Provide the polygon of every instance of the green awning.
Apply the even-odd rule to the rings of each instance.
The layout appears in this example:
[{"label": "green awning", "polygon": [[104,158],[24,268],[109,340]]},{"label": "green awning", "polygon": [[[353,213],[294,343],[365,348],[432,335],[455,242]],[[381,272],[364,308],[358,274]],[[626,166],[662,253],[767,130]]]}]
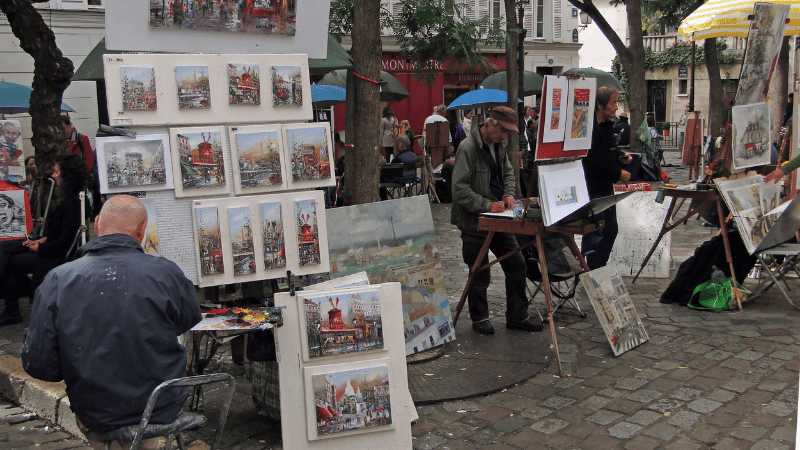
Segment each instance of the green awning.
[{"label": "green awning", "polygon": [[323,59],[315,59],[309,58],[309,70],[311,73],[318,72],[328,72],[339,69],[350,69],[353,67],[352,62],[352,58],[336,40],[333,36],[329,34],[328,37],[327,58]]},{"label": "green awning", "polygon": [[197,175],[201,174],[199,171],[194,168],[188,163],[181,161],[181,167],[183,172],[190,175]]}]

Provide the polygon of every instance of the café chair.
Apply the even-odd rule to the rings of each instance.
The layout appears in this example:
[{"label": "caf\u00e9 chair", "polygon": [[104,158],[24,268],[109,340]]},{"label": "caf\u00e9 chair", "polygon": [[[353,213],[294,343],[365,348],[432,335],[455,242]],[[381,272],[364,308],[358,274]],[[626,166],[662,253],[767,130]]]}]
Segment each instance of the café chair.
[{"label": "caf\u00e9 chair", "polygon": [[165,424],[149,424],[149,420],[159,395],[166,389],[174,387],[189,387],[197,389],[204,385],[220,382],[227,382],[226,393],[219,416],[215,437],[209,450],[216,450],[219,445],[221,436],[235,389],[235,382],[231,374],[219,373],[180,378],[166,381],[157,386],[150,396],[139,424],[127,426],[104,432],[85,432],[86,438],[104,443],[104,450],[110,450],[113,441],[132,442],[129,450],[137,450],[142,439],[148,439],[156,437],[166,437],[165,449],[171,449],[171,438],[174,434],[179,449],[187,450],[181,433],[200,429],[204,427],[207,421],[206,417],[196,412],[181,412],[172,422]]},{"label": "caf\u00e9 chair", "polygon": [[391,163],[382,166],[380,174],[380,183],[381,199],[393,199],[399,197],[403,192],[404,185],[401,182],[403,177],[404,165],[403,163]]}]

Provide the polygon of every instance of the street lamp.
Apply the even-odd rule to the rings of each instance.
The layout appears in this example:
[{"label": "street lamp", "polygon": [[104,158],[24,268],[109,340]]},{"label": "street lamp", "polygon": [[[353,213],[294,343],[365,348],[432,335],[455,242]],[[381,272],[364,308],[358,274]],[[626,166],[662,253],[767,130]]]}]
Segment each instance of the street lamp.
[{"label": "street lamp", "polygon": [[586,28],[590,25],[592,24],[592,19],[587,12],[586,12],[582,10],[579,14],[579,18],[581,25],[578,27],[582,30]]},{"label": "street lamp", "polygon": [[[524,9],[525,5],[530,3],[530,0],[515,0],[515,4],[518,9],[518,27],[520,31],[518,37],[518,96],[524,99],[524,61],[525,57],[524,48],[524,41],[526,37],[527,31],[524,27]],[[518,127],[520,131],[519,136],[519,140],[520,150],[527,150],[528,144],[525,127],[525,117],[524,119],[525,107],[524,102],[518,102]]]}]

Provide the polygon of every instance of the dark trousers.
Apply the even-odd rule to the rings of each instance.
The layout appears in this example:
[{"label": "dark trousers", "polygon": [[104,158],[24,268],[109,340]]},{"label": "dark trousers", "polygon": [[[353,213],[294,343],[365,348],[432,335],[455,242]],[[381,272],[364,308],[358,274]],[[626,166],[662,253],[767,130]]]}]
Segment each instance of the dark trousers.
[{"label": "dark trousers", "polygon": [[[616,213],[616,206],[613,206],[595,215],[595,218],[605,220],[605,226],[601,229],[585,235],[582,237],[581,248],[581,253],[585,255],[586,262],[590,269],[593,270],[606,265],[610,257],[618,232],[618,225]],[[588,251],[595,251],[587,255]]]},{"label": "dark trousers", "polygon": [[394,153],[394,148],[393,146],[391,147],[384,147],[385,155],[385,159],[386,163],[389,163]]},{"label": "dark trousers", "polygon": [[[11,316],[20,315],[19,296],[29,296],[41,282],[48,271],[59,265],[62,261],[58,259],[44,258],[22,246],[22,240],[13,240],[11,241],[0,241],[0,287],[4,292],[6,314]],[[28,274],[33,274],[32,281],[28,280]]]},{"label": "dark trousers", "polygon": [[[528,318],[528,300],[526,294],[526,267],[524,259],[519,251],[500,263],[505,275],[506,298],[507,304],[506,318],[507,322],[519,322]],[[489,318],[487,290],[491,281],[490,268],[477,272],[474,276],[468,292],[468,301],[470,317],[473,322],[481,321]],[[468,235],[462,232],[462,254],[465,264],[471,268],[478,256],[486,235]],[[518,248],[517,240],[513,235],[504,233],[496,233],[491,242],[489,248],[495,256],[499,257]],[[488,255],[483,258],[482,266],[488,263]]]}]

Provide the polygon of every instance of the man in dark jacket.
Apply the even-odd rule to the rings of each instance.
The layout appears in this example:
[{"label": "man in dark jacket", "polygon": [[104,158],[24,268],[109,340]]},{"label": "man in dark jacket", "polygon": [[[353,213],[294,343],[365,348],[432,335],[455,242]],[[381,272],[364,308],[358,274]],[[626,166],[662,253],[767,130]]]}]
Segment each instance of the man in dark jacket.
[{"label": "man in dark jacket", "polygon": [[[599,88],[596,96],[595,117],[596,123],[593,131],[591,147],[582,161],[590,199],[614,195],[613,184],[619,180],[626,182],[630,181],[631,175],[628,171],[622,169],[623,166],[632,162],[632,156],[617,148],[613,128],[619,93],[615,90],[605,86]],[[586,256],[587,264],[592,270],[606,265],[611,253],[618,231],[616,208],[613,206],[594,216],[605,221],[605,226],[601,229],[583,236],[581,244],[581,252],[586,255],[590,251],[594,251]]]},{"label": "man in dark jacket", "polygon": [[[77,260],[63,265],[51,271],[36,292],[21,354],[24,369],[33,377],[47,381],[64,380],[72,409],[84,429],[100,432],[138,423],[150,394],[161,382],[185,376],[186,350],[176,339],[202,320],[194,286],[174,263],[166,259],[144,254],[141,245],[147,220],[147,211],[138,199],[121,194],[106,202],[94,226],[99,237],[81,248]],[[178,415],[187,396],[186,389],[176,388],[161,394],[151,417],[152,423],[168,423]]]},{"label": "man in dark jacket", "polygon": [[623,113],[619,115],[619,120],[613,128],[613,132],[617,137],[617,145],[624,146],[628,146],[630,143],[630,139],[631,127],[628,118],[627,114]]},{"label": "man in dark jacket", "polygon": [[[474,126],[469,135],[460,145],[455,158],[452,183],[453,199],[451,222],[461,230],[463,260],[471,269],[487,236],[487,232],[478,229],[478,216],[482,213],[500,213],[514,206],[515,177],[507,153],[507,139],[509,130],[518,131],[517,114],[513,109],[503,106],[493,108],[486,123]],[[506,278],[506,328],[528,331],[541,331],[542,324],[533,322],[527,313],[528,303],[526,292],[526,266],[522,254],[517,252],[500,262]],[[473,329],[481,334],[491,334],[495,331],[489,320],[487,289],[491,281],[489,268],[474,274],[468,294],[468,303]],[[494,254],[500,256],[518,248],[517,241],[513,235],[505,233],[495,233],[489,247]],[[483,264],[488,263],[488,258],[484,256]]]}]

